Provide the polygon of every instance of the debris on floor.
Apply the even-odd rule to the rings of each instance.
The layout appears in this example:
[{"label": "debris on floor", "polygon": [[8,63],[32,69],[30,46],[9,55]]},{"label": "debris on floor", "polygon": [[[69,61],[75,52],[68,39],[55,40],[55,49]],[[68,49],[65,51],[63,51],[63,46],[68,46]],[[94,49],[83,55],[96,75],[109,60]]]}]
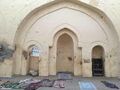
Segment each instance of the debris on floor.
[{"label": "debris on floor", "polygon": [[119,89],[119,87],[114,84],[107,81],[101,81],[106,87],[114,89]]},{"label": "debris on floor", "polygon": [[38,75],[38,71],[32,70],[30,70],[29,73],[31,76],[37,76]]},{"label": "debris on floor", "polygon": [[72,78],[72,73],[62,72],[59,72],[58,75],[57,73],[58,79],[65,80],[71,80]]},{"label": "debris on floor", "polygon": [[32,90],[35,90],[41,87],[50,87],[61,88],[65,88],[64,83],[65,85],[65,81],[61,80],[52,80],[46,79],[38,80],[30,78],[28,79],[18,81],[14,82],[16,81],[9,81],[11,80],[6,81],[2,82],[4,81],[0,81],[0,88],[5,89],[12,89],[10,90],[17,89]]},{"label": "debris on floor", "polygon": [[66,81],[60,80],[56,80],[54,83],[53,87],[58,88],[65,88],[65,84],[64,86],[65,82]]}]

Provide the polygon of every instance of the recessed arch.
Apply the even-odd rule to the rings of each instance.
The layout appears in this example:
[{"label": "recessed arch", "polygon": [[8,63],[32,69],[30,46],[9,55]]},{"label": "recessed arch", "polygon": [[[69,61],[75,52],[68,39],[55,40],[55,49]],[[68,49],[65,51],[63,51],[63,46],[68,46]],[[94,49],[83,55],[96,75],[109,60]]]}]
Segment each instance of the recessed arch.
[{"label": "recessed arch", "polygon": [[73,40],[70,35],[69,35],[66,33],[65,33],[60,36],[59,37],[57,41],[57,51],[56,66],[56,72],[67,72],[74,73],[74,59],[73,61],[74,55],[74,45]]},{"label": "recessed arch", "polygon": [[[76,72],[78,76],[78,68],[79,67],[79,69],[82,64],[82,61],[79,61],[80,59],[82,60],[80,55],[78,53],[82,54],[81,53],[81,49],[83,49],[85,51],[85,55],[83,55],[85,59],[90,60],[87,58],[89,58],[88,54],[86,54],[87,49],[86,51],[84,48],[88,47],[90,51],[91,47],[89,47],[91,44],[93,38],[94,38],[93,42],[95,42],[96,37],[95,39],[93,36],[92,38],[93,34],[90,33],[91,39],[86,40],[87,35],[80,32],[78,31],[82,30],[83,31],[88,30],[90,31],[92,30],[96,32],[98,31],[96,30],[100,31],[101,34],[97,33],[95,35],[97,37],[98,34],[99,36],[99,40],[96,40],[100,42],[105,41],[104,43],[108,45],[112,45],[109,47],[115,48],[118,45],[119,41],[119,39],[115,29],[112,23],[105,13],[100,10],[96,8],[81,2],[76,0],[56,0],[52,2],[44,5],[33,10],[26,16],[19,26],[17,32],[16,30],[16,34],[14,42],[17,47],[16,54],[16,58],[17,60],[15,61],[18,67],[18,69],[16,69],[17,74],[21,73],[21,69],[20,71],[22,65],[20,65],[22,61],[22,50],[26,49],[26,44],[27,46],[28,41],[36,40],[38,43],[42,43],[44,48],[44,54],[43,56],[45,60],[41,63],[45,64],[43,70],[41,70],[41,73],[44,73],[44,69],[46,71],[45,75],[48,75],[50,73],[51,75],[56,73],[56,51],[57,51],[56,47],[57,39],[58,41],[60,35],[67,33],[72,38],[74,45],[74,60],[76,60],[74,67],[75,65],[76,66],[78,62],[80,62],[79,66],[74,68],[74,74],[76,74]],[[91,21],[93,26],[90,25],[92,27],[96,27],[90,30],[89,30],[89,23],[87,29],[85,29],[78,26],[83,26],[81,25],[77,25],[82,22],[82,21],[75,25],[74,25],[71,19],[70,23],[68,22],[57,23],[56,27],[54,22],[50,23],[46,23],[44,25],[40,24],[43,23],[43,18],[45,21],[49,19],[45,16],[49,16],[51,14],[53,15],[51,19],[50,18],[49,21],[55,20],[54,15],[58,16],[56,13],[61,10],[63,12],[64,12],[61,17],[64,16],[65,11],[63,10],[67,10],[69,12],[74,12],[76,17],[77,16],[81,17],[75,12],[79,13],[85,17],[86,21]],[[50,29],[44,29],[44,27],[48,27],[45,25],[49,25],[50,24],[49,28]],[[32,31],[36,35],[37,33],[37,35],[34,39]],[[103,38],[100,37],[100,35],[102,35],[105,34]],[[56,19],[57,22],[62,21],[64,18],[62,20],[58,20]],[[67,20],[66,21],[70,20],[71,18],[67,18],[66,16]],[[79,21],[80,21],[77,17],[76,18],[75,23],[77,19]],[[110,44],[112,43],[115,42],[115,45]],[[52,62],[50,61],[54,61],[53,64],[51,64]],[[47,58],[49,54],[50,58]],[[82,42],[82,37],[84,37],[83,40]],[[52,26],[54,26],[55,27],[50,28]],[[49,67],[49,66],[53,68],[49,68]],[[42,74],[40,75],[44,75],[45,74]],[[71,15],[70,17],[73,15],[69,14]],[[48,60],[49,62],[49,63],[47,62]],[[51,63],[50,64],[50,65],[47,64]],[[85,74],[87,72],[86,70]],[[35,27],[38,26],[40,27]],[[80,76],[80,71],[79,74]],[[107,36],[107,40],[106,38]]]},{"label": "recessed arch", "polygon": [[105,76],[105,63],[104,65],[105,60],[105,56],[104,47],[100,46],[102,45],[96,45],[98,46],[94,46],[92,50],[92,75],[95,76]]},{"label": "recessed arch", "polygon": [[[104,58],[105,53],[103,52],[105,52],[104,47],[100,45],[97,45],[93,47],[92,52],[92,58]],[[97,52],[97,53],[96,54],[96,52]]]},{"label": "recessed arch", "polygon": [[40,55],[41,51],[40,53],[40,48],[35,45],[31,45],[30,47],[29,45],[28,52],[28,60],[27,64],[28,68],[27,66],[27,72],[28,74],[32,74],[33,71],[36,75],[39,75],[39,65]]},{"label": "recessed arch", "polygon": [[59,37],[63,34],[69,34],[67,35],[72,36],[71,39],[72,37],[74,44],[76,39],[77,46],[79,41],[78,38],[77,33],[72,30],[68,28],[65,27],[61,29],[54,33],[52,34],[54,34],[53,37],[52,41],[53,43],[57,41]]},{"label": "recessed arch", "polygon": [[23,49],[27,51],[30,47],[34,46],[38,47],[42,52],[43,50],[43,46],[41,45],[42,44],[35,40],[31,40],[29,41],[24,43],[23,47],[25,47]]},{"label": "recessed arch", "polygon": [[[54,42],[53,42],[55,37],[58,33],[63,32],[63,30],[67,32],[71,32],[75,37],[78,43],[79,41],[80,36],[79,38],[80,34],[79,36],[78,31],[76,28],[69,24],[65,23],[64,24],[57,26],[53,32],[51,33],[50,33],[52,38],[50,40],[49,46],[52,47]],[[78,46],[79,46],[79,45],[78,44]]]},{"label": "recessed arch", "polygon": [[[54,42],[52,46],[52,47],[49,48],[49,50],[50,52],[48,53],[51,53],[49,57],[50,67],[53,66],[54,66],[55,70],[54,74],[52,71],[52,68],[50,68],[50,75],[54,75],[58,72],[63,72],[61,71],[66,72],[64,71],[69,72],[70,72],[74,74],[75,75],[76,73],[76,67],[75,69],[76,62],[78,58],[80,59],[79,55],[77,55],[77,52],[80,51],[81,54],[81,50],[79,50],[78,49],[78,39],[75,33],[68,28],[62,28],[62,29],[55,33],[53,38],[53,42]],[[64,64],[62,63],[65,63],[66,61],[67,66],[66,64],[66,68],[65,70],[61,69],[64,67],[59,66]],[[57,63],[60,63],[60,59],[62,59],[62,57],[65,58],[61,63],[60,65]],[[62,53],[62,56],[60,52],[65,52],[67,53],[65,54]],[[55,64],[51,62],[52,61],[56,62]],[[52,57],[54,56],[55,58],[53,59]],[[77,71],[78,72],[81,72],[81,68],[80,71]],[[65,43],[64,41],[65,39]],[[63,47],[64,46],[66,47]],[[69,55],[66,55],[67,54]]]},{"label": "recessed arch", "polygon": [[[26,57],[23,55],[19,56],[22,60],[21,61],[21,65],[20,63],[21,67],[21,74],[24,75],[30,74],[31,71],[35,71],[37,74],[37,75],[41,74],[38,72],[40,71],[39,66],[43,65],[41,63],[43,56],[42,58],[43,54],[43,50],[42,45],[38,42],[34,40],[31,40],[25,43],[24,44],[24,48],[22,49],[22,53],[25,52],[27,56]],[[35,48],[39,50],[36,50],[40,52],[37,52],[37,57],[33,51],[33,54],[35,55],[31,55],[32,53],[32,49]]]}]

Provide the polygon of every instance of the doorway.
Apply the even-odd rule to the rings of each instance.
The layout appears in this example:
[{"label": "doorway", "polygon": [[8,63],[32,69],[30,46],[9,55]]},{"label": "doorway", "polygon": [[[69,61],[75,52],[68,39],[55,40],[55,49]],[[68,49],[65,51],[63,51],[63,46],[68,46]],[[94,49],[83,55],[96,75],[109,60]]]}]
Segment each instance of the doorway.
[{"label": "doorway", "polygon": [[74,46],[73,41],[71,37],[70,35],[69,37],[69,35],[65,33],[66,34],[63,34],[58,38],[57,43],[57,60],[56,65],[57,73],[60,72],[67,72],[74,73],[74,58],[73,60],[74,54]]},{"label": "doorway", "polygon": [[104,51],[103,47],[99,46],[95,46],[92,51],[92,75],[95,76],[104,76]]}]

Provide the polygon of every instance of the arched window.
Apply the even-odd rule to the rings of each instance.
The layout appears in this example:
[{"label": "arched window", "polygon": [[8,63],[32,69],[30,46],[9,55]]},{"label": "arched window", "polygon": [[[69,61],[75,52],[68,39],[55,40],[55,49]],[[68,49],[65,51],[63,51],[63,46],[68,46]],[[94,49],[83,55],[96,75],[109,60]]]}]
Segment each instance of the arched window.
[{"label": "arched window", "polygon": [[30,56],[39,57],[40,55],[40,49],[38,47],[34,46],[31,48],[31,52]]}]

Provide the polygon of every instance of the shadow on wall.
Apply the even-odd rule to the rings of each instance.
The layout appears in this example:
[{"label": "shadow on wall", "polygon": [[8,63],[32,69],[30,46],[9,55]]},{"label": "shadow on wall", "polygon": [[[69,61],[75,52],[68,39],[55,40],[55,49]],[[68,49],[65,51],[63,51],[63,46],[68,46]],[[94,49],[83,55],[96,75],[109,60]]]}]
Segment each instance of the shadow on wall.
[{"label": "shadow on wall", "polygon": [[0,62],[3,62],[4,60],[9,58],[12,57],[15,50],[11,49],[9,44],[8,44],[5,42],[0,42]]}]

